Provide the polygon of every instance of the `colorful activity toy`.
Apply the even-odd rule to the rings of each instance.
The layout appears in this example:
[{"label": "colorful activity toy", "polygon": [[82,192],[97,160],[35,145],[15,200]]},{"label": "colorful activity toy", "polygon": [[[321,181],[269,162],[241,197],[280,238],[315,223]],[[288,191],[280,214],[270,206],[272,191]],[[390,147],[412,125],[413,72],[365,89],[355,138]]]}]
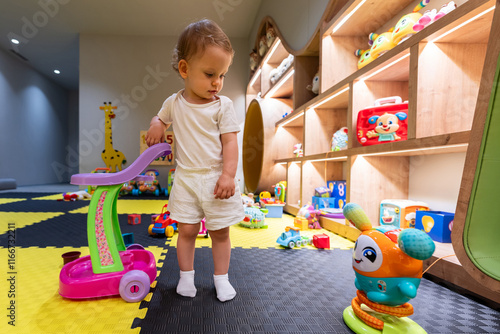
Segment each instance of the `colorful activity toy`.
[{"label": "colorful activity toy", "polygon": [[418,12],[427,5],[431,0],[423,0],[413,9],[412,13],[403,16],[398,22],[395,26],[392,37],[394,45],[397,45],[401,43],[416,33],[418,33],[413,28],[418,21],[422,16],[422,14]]},{"label": "colorful activity toy", "polygon": [[[355,285],[358,290],[357,296],[353,298],[351,305],[344,310],[343,319],[350,329],[357,333],[381,333],[377,331],[392,333],[426,333],[420,326],[406,316],[413,314],[413,306],[407,302],[416,296],[422,275],[423,261],[431,257],[435,249],[435,245],[431,238],[422,231],[414,229],[393,229],[382,226],[373,228],[363,209],[359,205],[352,203],[347,203],[343,210],[345,217],[361,231],[354,248],[352,265],[355,272]],[[363,303],[367,308],[362,307]]]},{"label": "colorful activity toy", "polygon": [[169,144],[163,143],[147,148],[132,165],[122,171],[115,173],[97,173],[79,174],[71,176],[71,183],[78,185],[88,185],[92,184],[98,185],[90,202],[87,218],[87,230],[90,255],[83,257],[64,265],[60,272],[59,291],[61,296],[71,299],[82,299],[118,295],[128,302],[137,302],[141,300],[149,293],[150,285],[156,278],[157,270],[154,255],[149,251],[141,247],[126,249],[120,229],[117,211],[117,200],[122,184],[134,178],[156,158],[171,152]]},{"label": "colorful activity toy", "polygon": [[439,211],[429,211],[420,210],[416,211],[415,228],[421,230],[423,230],[435,241],[443,243],[451,243],[451,234],[453,227],[453,223],[455,214],[454,213]]},{"label": "colorful activity toy", "polygon": [[415,228],[415,212],[419,210],[430,210],[426,203],[422,202],[402,199],[388,199],[386,200],[382,200],[380,206],[380,225],[389,225],[393,226],[397,228]]}]

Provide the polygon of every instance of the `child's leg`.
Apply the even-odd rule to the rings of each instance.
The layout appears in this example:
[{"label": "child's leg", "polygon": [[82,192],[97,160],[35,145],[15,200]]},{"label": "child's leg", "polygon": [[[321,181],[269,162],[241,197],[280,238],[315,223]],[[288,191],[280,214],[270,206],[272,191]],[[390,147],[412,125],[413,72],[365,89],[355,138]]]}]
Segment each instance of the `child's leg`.
[{"label": "child's leg", "polygon": [[217,293],[217,298],[222,302],[230,300],[234,298],[236,294],[236,292],[228,280],[228,274],[231,252],[231,244],[229,236],[229,227],[218,230],[208,232],[212,240],[212,249],[214,265],[214,282]]},{"label": "child's leg", "polygon": [[179,234],[177,244],[177,254],[180,271],[180,279],[177,288],[177,293],[183,296],[190,297],[194,297],[196,294],[196,288],[194,284],[194,255],[196,238],[200,228],[200,224],[189,224],[179,223],[178,228]]}]

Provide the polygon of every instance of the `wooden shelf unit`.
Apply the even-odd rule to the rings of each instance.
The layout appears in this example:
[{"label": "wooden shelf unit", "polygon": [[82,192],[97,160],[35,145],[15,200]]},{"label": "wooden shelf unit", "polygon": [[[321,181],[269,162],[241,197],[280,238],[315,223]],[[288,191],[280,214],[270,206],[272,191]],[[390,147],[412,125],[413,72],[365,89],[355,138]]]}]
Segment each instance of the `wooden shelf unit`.
[{"label": "wooden shelf unit", "polygon": [[[294,111],[276,122],[274,135],[281,149],[274,156],[274,162],[286,168],[287,194],[286,212],[296,214],[301,206],[310,201],[316,187],[324,186],[328,180],[347,180],[347,202],[355,202],[361,205],[374,225],[378,225],[380,202],[384,199],[410,199],[410,182],[415,161],[437,161],[432,157],[443,158],[455,153],[465,154],[471,140],[471,131],[488,47],[493,39],[489,39],[494,15],[500,15],[496,0],[458,0],[456,9],[379,57],[361,69],[356,68],[358,59],[353,50],[366,48],[370,32],[383,33],[417,5],[419,1],[398,0],[388,3],[352,0],[343,2],[343,7],[328,6],[332,11],[324,14],[313,39],[317,45],[308,44],[309,50],[298,52],[288,49],[295,56],[292,97]],[[373,105],[374,100],[390,96],[399,96],[408,102],[408,140],[363,147],[356,139],[356,121],[359,110]],[[476,285],[454,257],[448,257],[438,262],[428,273],[500,303],[500,293],[490,293]],[[343,220],[323,218],[319,219],[323,227],[352,240],[356,239],[360,232]],[[333,133],[344,126],[349,130],[348,150],[330,152],[330,143]],[[312,80],[318,67],[320,75],[320,95],[315,95],[303,88]],[[440,244],[433,258],[425,262],[426,267],[440,256],[454,254],[451,244]],[[293,143],[303,143],[304,154],[301,158],[292,154]],[[428,9],[439,8],[441,3],[431,3]],[[461,178],[457,177],[456,183],[460,184]],[[267,80],[262,74],[261,82]]]}]

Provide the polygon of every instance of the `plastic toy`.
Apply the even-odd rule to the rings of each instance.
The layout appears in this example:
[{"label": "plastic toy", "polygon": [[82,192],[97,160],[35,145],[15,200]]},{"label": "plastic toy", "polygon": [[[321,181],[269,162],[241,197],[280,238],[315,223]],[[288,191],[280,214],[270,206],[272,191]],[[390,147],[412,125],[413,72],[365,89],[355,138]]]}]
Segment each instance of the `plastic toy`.
[{"label": "plastic toy", "polygon": [[312,82],[311,84],[306,86],[306,89],[311,91],[315,94],[318,94],[319,92],[319,88],[320,76],[319,71],[318,71],[313,78]]},{"label": "plastic toy", "polygon": [[321,208],[323,209],[319,209],[319,215],[322,216],[329,218],[342,219],[346,218],[344,217],[342,208]]},{"label": "plastic toy", "polygon": [[455,9],[456,5],[453,0],[448,3],[443,5],[438,13],[436,9],[426,11],[413,27],[413,30],[417,32],[423,30],[425,27],[441,18]]},{"label": "plastic toy", "polygon": [[171,193],[171,189],[173,185],[175,173],[175,169],[170,169],[168,176],[168,182],[167,193],[169,194]]},{"label": "plastic toy", "polygon": [[330,249],[330,240],[329,236],[324,233],[320,234],[313,235],[313,240],[312,238],[313,245],[317,248],[326,249]]},{"label": "plastic toy", "polygon": [[295,227],[287,226],[285,230],[278,238],[276,242],[282,246],[288,248],[292,249],[296,246],[301,246],[302,243],[299,229]]},{"label": "plastic toy", "polygon": [[286,202],[285,201],[286,193],[286,188],[287,182],[285,181],[281,181],[279,182],[273,186],[274,188],[274,193],[276,198],[282,203]]},{"label": "plastic toy", "polygon": [[366,108],[359,111],[357,118],[357,124],[358,142],[365,146],[407,139],[407,124],[408,102],[403,102],[399,96],[376,99],[373,107]]},{"label": "plastic toy", "polygon": [[313,205],[307,204],[309,205],[305,205],[298,211],[297,216],[303,217],[304,218],[308,220],[308,227],[311,229],[321,229],[321,227],[316,217],[318,214],[319,216],[319,211],[314,209]]},{"label": "plastic toy", "polygon": [[240,225],[249,228],[253,229],[256,228],[268,228],[268,224],[265,221],[265,215],[260,209],[253,207],[246,207],[244,208],[245,216],[244,220],[240,222]]},{"label": "plastic toy", "polygon": [[453,223],[455,214],[454,213],[439,211],[428,211],[420,210],[416,211],[415,228],[421,230],[423,230],[435,241],[443,243],[451,243],[451,234],[453,227]]},{"label": "plastic toy", "polygon": [[372,59],[376,59],[397,45],[393,40],[393,33],[394,27],[385,32],[379,35],[372,33],[368,38],[373,41],[372,48],[371,46],[370,52]]},{"label": "plastic toy", "polygon": [[268,48],[270,48],[274,41],[277,36],[276,37],[276,33],[274,27],[270,26],[266,29],[266,43]]},{"label": "plastic toy", "polygon": [[394,45],[398,45],[413,35],[417,32],[413,28],[414,26],[422,16],[422,14],[418,12],[427,5],[431,0],[422,0],[413,10],[413,12],[409,14],[403,16],[394,27],[393,36],[392,36]]},{"label": "plastic toy", "polygon": [[[150,285],[156,278],[157,270],[154,255],[139,245],[133,245],[127,250],[120,229],[117,211],[117,200],[122,184],[134,178],[156,158],[171,153],[170,144],[162,143],[148,148],[128,168],[116,173],[93,173],[72,175],[71,184],[82,185],[88,185],[93,184],[97,186],[89,205],[87,220],[87,230],[90,255],[78,259],[63,266],[59,278],[59,294],[65,298],[74,299],[82,299],[118,295],[128,302],[137,302],[141,300],[149,293]],[[142,178],[149,178],[149,176],[142,176]]]},{"label": "plastic toy", "polygon": [[[421,327],[406,316],[413,314],[413,306],[407,302],[416,296],[422,275],[423,261],[431,257],[435,249],[435,245],[431,238],[422,231],[414,229],[389,229],[383,226],[373,228],[363,209],[358,204],[348,203],[343,210],[345,217],[360,230],[361,234],[356,241],[353,254],[352,266],[355,272],[355,285],[358,290],[357,295],[352,301],[351,305],[344,310],[343,319],[350,329],[357,333],[409,333],[426,333]],[[361,307],[362,304],[368,306],[371,310]]]},{"label": "plastic toy", "polygon": [[[97,168],[93,171],[90,173],[107,173],[111,172],[110,168],[104,167],[101,167]],[[93,185],[89,185],[87,188],[87,192],[91,195],[93,194],[96,188],[97,187]]]},{"label": "plastic toy", "polygon": [[315,196],[318,197],[330,197],[331,193],[330,189],[328,187],[322,186],[323,187],[319,187],[315,188]]},{"label": "plastic toy", "polygon": [[124,233],[122,235],[124,242],[125,247],[129,248],[128,247],[134,244],[134,237],[133,233]]},{"label": "plastic toy", "polygon": [[372,61],[376,59],[372,57],[371,54],[371,50],[369,49],[365,50],[361,49],[357,49],[354,54],[358,57],[359,57],[358,64],[357,62],[358,69],[360,69],[372,62]]},{"label": "plastic toy", "polygon": [[337,131],[333,134],[331,142],[331,151],[338,151],[347,149],[348,141],[348,131],[347,127],[342,127]]},{"label": "plastic toy", "polygon": [[159,172],[155,169],[149,169],[140,175],[148,175],[153,179],[150,181],[137,181],[137,188],[132,190],[132,194],[137,196],[143,194],[154,194],[155,196],[159,196],[163,194],[166,196],[169,194],[167,188],[162,188],[159,183],[157,179]]},{"label": "plastic toy", "polygon": [[136,190],[136,180],[131,180],[129,181],[124,183],[121,190],[120,191],[120,195],[124,196],[132,193],[135,188]]},{"label": "plastic toy", "polygon": [[105,111],[105,147],[101,155],[102,158],[107,167],[112,171],[110,172],[115,172],[118,170],[122,171],[122,164],[126,164],[126,159],[123,153],[113,148],[112,131],[111,120],[117,116],[112,110],[117,108],[116,106],[112,106],[110,101],[107,105],[105,101],[103,106],[100,107],[100,109]]},{"label": "plastic toy", "polygon": [[80,191],[67,193],[63,193],[63,199],[66,201],[74,201],[79,200],[88,199],[92,198],[92,194],[91,196],[87,191],[84,190]]},{"label": "plastic toy", "polygon": [[303,152],[302,145],[301,143],[298,143],[294,145],[294,149],[293,154],[295,154],[296,157],[301,157],[303,156]]},{"label": "plastic toy", "polygon": [[402,199],[403,200],[393,199],[388,199],[386,200],[382,200],[380,206],[380,225],[389,225],[393,226],[397,228],[409,228],[415,226],[415,216],[409,216],[409,214],[414,213],[418,210],[430,210],[426,203],[422,202],[408,200]]},{"label": "plastic toy", "polygon": [[128,217],[128,224],[133,225],[141,224],[141,215],[139,214],[129,214]]},{"label": "plastic toy", "polygon": [[177,229],[177,221],[170,219],[170,212],[167,210],[168,204],[165,204],[162,209],[161,214],[158,215],[153,223],[149,225],[148,230],[148,234],[153,236],[158,235],[164,235],[167,237],[172,237]]},{"label": "plastic toy", "polygon": [[294,218],[294,227],[295,227],[301,230],[307,230],[309,227],[309,222],[306,218],[298,216]]}]

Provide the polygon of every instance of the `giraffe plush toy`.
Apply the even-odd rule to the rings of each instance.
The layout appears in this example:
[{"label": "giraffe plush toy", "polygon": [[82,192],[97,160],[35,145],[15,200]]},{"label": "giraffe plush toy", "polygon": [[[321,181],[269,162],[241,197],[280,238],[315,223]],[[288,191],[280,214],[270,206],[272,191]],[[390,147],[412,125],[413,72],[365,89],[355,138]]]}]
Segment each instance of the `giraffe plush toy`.
[{"label": "giraffe plush toy", "polygon": [[123,153],[113,148],[111,120],[117,115],[112,111],[118,107],[112,106],[110,101],[108,105],[105,101],[103,106],[100,107],[100,109],[105,111],[105,147],[101,155],[103,160],[108,168],[110,168],[111,172],[115,172],[118,170],[122,171],[122,164],[126,164],[126,159]]}]

